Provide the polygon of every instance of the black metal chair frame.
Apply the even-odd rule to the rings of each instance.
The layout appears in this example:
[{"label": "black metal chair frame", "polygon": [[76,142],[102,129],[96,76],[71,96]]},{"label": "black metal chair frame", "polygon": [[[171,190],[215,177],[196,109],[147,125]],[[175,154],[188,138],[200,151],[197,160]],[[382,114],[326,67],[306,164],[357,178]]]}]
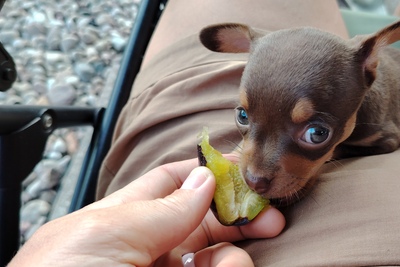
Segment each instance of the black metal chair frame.
[{"label": "black metal chair frame", "polygon": [[[149,41],[163,9],[166,4],[167,0],[142,0],[120,67],[109,103],[106,108],[57,107],[47,106],[23,106],[19,105],[7,106],[0,106],[0,266],[5,266],[11,259],[19,248],[20,237],[19,230],[19,217],[21,202],[21,192],[22,182],[42,158],[48,136],[57,128],[91,125],[94,129],[92,139],[85,157],[70,208],[70,213],[94,202],[98,174],[102,162],[110,146],[112,134],[118,117],[130,94],[133,83],[141,65],[143,57]],[[0,43],[0,92],[10,88],[16,77],[16,70],[12,59]],[[0,4],[0,10],[4,3],[4,0]]]}]

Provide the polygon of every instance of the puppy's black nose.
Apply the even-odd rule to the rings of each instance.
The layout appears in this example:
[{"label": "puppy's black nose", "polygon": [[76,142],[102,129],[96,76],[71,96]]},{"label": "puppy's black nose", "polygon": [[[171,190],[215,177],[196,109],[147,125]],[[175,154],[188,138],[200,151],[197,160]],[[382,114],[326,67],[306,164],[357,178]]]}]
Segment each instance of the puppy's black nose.
[{"label": "puppy's black nose", "polygon": [[247,171],[245,176],[245,180],[249,187],[253,190],[259,194],[263,194],[267,192],[269,188],[271,181],[272,180],[266,177],[260,177],[252,175],[249,171]]}]

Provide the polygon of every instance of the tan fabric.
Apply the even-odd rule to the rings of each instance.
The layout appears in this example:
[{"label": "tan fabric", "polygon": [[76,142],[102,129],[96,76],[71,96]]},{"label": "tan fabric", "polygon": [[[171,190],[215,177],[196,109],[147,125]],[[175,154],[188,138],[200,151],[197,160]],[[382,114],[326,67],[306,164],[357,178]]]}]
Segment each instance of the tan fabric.
[{"label": "tan fabric", "polygon": [[[236,105],[240,76],[244,67],[247,55],[212,53],[201,47],[195,35],[167,49],[155,58],[140,74],[134,86],[131,98],[119,120],[113,145],[101,171],[98,194],[99,198],[120,188],[149,170],[161,164],[173,161],[196,157],[196,137],[204,125],[210,127],[212,142],[223,152],[230,152],[240,140],[234,121],[233,109]],[[400,198],[400,150],[392,154],[344,160],[327,164],[319,181],[312,193],[297,204],[284,210],[288,222],[286,229],[281,235],[273,239],[247,241],[240,244],[249,252],[257,266],[340,266],[393,265],[400,264]]]},{"label": "tan fabric", "polygon": [[254,259],[256,266],[391,266],[400,265],[400,171],[400,150],[390,154],[350,159],[329,163],[325,167],[318,183],[309,196],[291,207],[284,210],[287,226],[283,233],[275,239],[254,241],[242,244]]}]

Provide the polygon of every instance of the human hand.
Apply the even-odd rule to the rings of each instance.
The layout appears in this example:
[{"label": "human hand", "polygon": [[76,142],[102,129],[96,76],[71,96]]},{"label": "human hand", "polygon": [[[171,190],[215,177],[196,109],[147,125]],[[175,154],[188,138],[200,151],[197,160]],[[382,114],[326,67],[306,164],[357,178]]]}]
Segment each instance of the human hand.
[{"label": "human hand", "polygon": [[9,266],[127,266],[182,266],[181,255],[195,251],[195,266],[254,266],[247,252],[227,243],[250,238],[265,238],[277,236],[284,227],[285,222],[282,214],[273,207],[263,211],[252,223],[239,227],[221,225],[209,210],[215,187],[215,181],[211,172],[205,167],[197,167],[197,159],[168,164],[154,169],[115,193],[76,212],[50,222],[39,229],[21,249]]}]

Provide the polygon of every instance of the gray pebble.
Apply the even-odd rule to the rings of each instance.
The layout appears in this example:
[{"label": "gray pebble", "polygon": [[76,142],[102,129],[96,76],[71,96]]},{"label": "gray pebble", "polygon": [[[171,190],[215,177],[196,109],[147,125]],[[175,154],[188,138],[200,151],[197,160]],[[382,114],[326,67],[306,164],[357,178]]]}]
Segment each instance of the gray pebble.
[{"label": "gray pebble", "polygon": [[7,18],[17,19],[17,18],[26,16],[26,12],[24,10],[20,9],[12,9],[10,10],[6,13],[5,14]]},{"label": "gray pebble", "polygon": [[77,96],[77,93],[74,87],[69,84],[57,84],[59,85],[52,86],[48,92],[47,96],[49,100],[52,105],[61,105],[59,106],[67,105],[71,105],[75,100]]},{"label": "gray pebble", "polygon": [[87,45],[89,45],[95,43],[98,39],[97,35],[90,31],[87,31],[83,32],[80,36],[82,41]]},{"label": "gray pebble", "polygon": [[61,153],[62,154],[66,153],[67,151],[67,146],[65,141],[61,138],[57,138],[54,142],[51,148],[52,151]]},{"label": "gray pebble", "polygon": [[107,24],[108,25],[112,25],[113,23],[113,19],[110,14],[103,13],[96,17],[95,21],[96,25],[100,25],[99,26]]},{"label": "gray pebble", "polygon": [[47,84],[46,86],[45,82],[40,81],[36,81],[35,83],[34,81],[32,88],[34,91],[40,93],[38,94],[43,94],[47,92]]},{"label": "gray pebble", "polygon": [[94,47],[96,48],[98,52],[103,52],[111,49],[111,44],[110,40],[106,39],[100,39],[102,40],[98,40],[98,41],[95,45]]},{"label": "gray pebble", "polygon": [[71,34],[66,36],[60,41],[60,47],[63,52],[68,52],[74,49],[78,45],[80,40],[79,38],[80,37],[75,34]]},{"label": "gray pebble", "polygon": [[65,81],[66,83],[71,85],[75,87],[76,88],[77,88],[80,82],[80,80],[78,76],[74,75],[70,75],[66,77],[65,76]]},{"label": "gray pebble", "polygon": [[39,186],[41,190],[42,191],[54,188],[59,183],[62,173],[58,172],[60,171],[56,169],[49,169],[44,172],[43,171],[39,177],[39,181],[40,185]]},{"label": "gray pebble", "polygon": [[42,191],[42,187],[41,183],[39,179],[37,179],[28,185],[24,191],[25,195],[26,193],[25,199],[28,200],[32,199],[37,198]]},{"label": "gray pebble", "polygon": [[47,152],[46,157],[49,159],[58,160],[62,158],[63,154],[59,152],[55,151],[52,151],[48,153]]},{"label": "gray pebble", "polygon": [[118,52],[122,52],[125,48],[127,44],[127,39],[120,36],[114,36],[111,40],[112,47]]},{"label": "gray pebble", "polygon": [[20,96],[16,95],[13,95],[9,96],[5,102],[5,104],[9,105],[22,104],[24,103],[23,99]]},{"label": "gray pebble", "polygon": [[64,173],[65,173],[71,161],[71,156],[69,155],[65,155],[63,158],[58,161],[57,162],[57,166],[56,168],[58,172],[63,174]]},{"label": "gray pebble", "polygon": [[0,40],[4,45],[13,44],[19,37],[19,33],[15,31],[11,30],[7,31],[0,31]]},{"label": "gray pebble", "polygon": [[38,24],[43,24],[47,22],[46,14],[40,11],[38,11],[34,10],[31,15],[31,19]]},{"label": "gray pebble", "polygon": [[40,199],[48,203],[52,203],[54,200],[57,194],[57,191],[53,190],[47,190],[45,191],[44,191],[40,194],[39,199]]},{"label": "gray pebble", "polygon": [[76,64],[74,69],[76,74],[79,76],[82,81],[87,82],[88,82],[95,77],[96,73],[94,67],[89,64],[84,62],[81,62]]},{"label": "gray pebble", "polygon": [[47,63],[50,65],[54,65],[60,63],[60,62],[64,62],[68,61],[68,56],[61,52],[55,51],[48,51],[45,56],[46,56]]},{"label": "gray pebble", "polygon": [[27,40],[25,40],[14,37],[14,41],[12,41],[12,45],[14,49],[19,50],[20,50],[28,46],[29,45],[29,41]]},{"label": "gray pebble", "polygon": [[26,187],[35,180],[37,179],[37,174],[38,173],[32,172],[28,175],[27,179],[26,177],[22,183],[22,186],[25,188]]},{"label": "gray pebble", "polygon": [[6,100],[8,96],[6,92],[0,92],[0,101],[2,101]]},{"label": "gray pebble", "polygon": [[51,206],[48,202],[45,201],[40,199],[36,199],[36,200],[29,201],[21,210],[21,214],[20,214],[22,222],[23,221],[27,221],[33,223],[37,221],[41,216],[46,215],[50,212]]},{"label": "gray pebble", "polygon": [[52,27],[48,32],[46,39],[47,47],[51,50],[58,50],[60,49],[61,37],[61,27]]},{"label": "gray pebble", "polygon": [[41,35],[45,35],[47,30],[46,29],[45,25],[43,23],[33,22],[32,22],[25,25],[22,30],[22,34],[24,38],[29,39],[36,36]]}]

